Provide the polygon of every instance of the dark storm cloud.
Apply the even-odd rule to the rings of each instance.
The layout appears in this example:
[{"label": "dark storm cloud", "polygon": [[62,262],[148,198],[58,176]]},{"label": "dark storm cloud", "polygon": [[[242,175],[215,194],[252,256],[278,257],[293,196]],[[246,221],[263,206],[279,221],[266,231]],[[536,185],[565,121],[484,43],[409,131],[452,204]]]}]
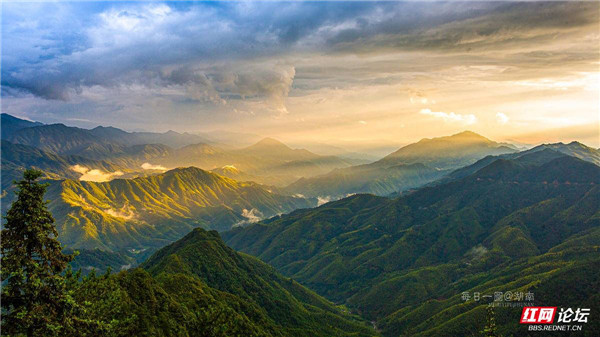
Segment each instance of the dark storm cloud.
[{"label": "dark storm cloud", "polygon": [[420,50],[448,51],[457,50],[489,50],[534,43],[558,38],[569,33],[578,28],[589,26],[598,26],[600,5],[596,2],[542,2],[520,3],[493,2],[495,3],[450,3],[440,6],[436,3],[422,4],[413,4],[414,8],[409,12],[399,11],[387,20],[340,32],[329,40],[331,48],[343,51],[364,52],[382,51],[382,49],[411,51]]},{"label": "dark storm cloud", "polygon": [[[340,6],[333,3],[327,4],[267,3],[199,4],[188,6],[152,3],[116,4],[92,7],[86,13],[87,3],[58,4],[58,10],[49,4],[35,5],[33,9],[27,4],[6,4],[3,23],[3,56],[2,85],[8,89],[19,89],[47,99],[66,100],[81,88],[97,85],[109,87],[139,83],[150,85],[197,84],[211,87],[210,81],[220,82],[219,75],[213,73],[210,79],[198,68],[209,68],[223,61],[250,60],[284,54],[301,40],[324,25],[333,24],[372,10],[369,4],[352,4]],[[241,95],[249,91],[247,74],[235,74],[239,79]],[[260,79],[271,80],[281,77],[271,71],[256,76]],[[271,92],[267,83],[254,83],[254,87],[267,89],[267,96]],[[3,90],[5,95],[15,90]],[[71,21],[72,25],[64,25],[65,21]]]}]

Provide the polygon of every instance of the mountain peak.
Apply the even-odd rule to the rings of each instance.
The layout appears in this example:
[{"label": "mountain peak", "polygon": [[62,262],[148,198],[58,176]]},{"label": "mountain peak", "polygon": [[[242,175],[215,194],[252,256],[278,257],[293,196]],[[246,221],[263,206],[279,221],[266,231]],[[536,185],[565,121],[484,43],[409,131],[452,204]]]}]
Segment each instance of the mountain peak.
[{"label": "mountain peak", "polygon": [[295,160],[303,160],[319,158],[320,156],[313,153],[305,149],[293,149],[281,142],[275,139],[267,137],[252,145],[241,150],[246,153],[251,153],[252,155],[273,158],[280,160],[294,161]]},{"label": "mountain peak", "polygon": [[191,166],[187,167],[180,167],[169,170],[163,173],[164,176],[168,175],[187,174],[185,173],[194,175],[195,174],[206,175],[210,173],[210,172],[204,170],[197,167]]},{"label": "mountain peak", "polygon": [[589,148],[588,146],[578,141],[573,141],[569,143],[568,142],[567,146],[574,146],[582,148]]},{"label": "mountain peak", "polygon": [[1,113],[0,116],[3,122],[9,121],[14,122],[22,122],[39,125],[43,125],[43,123],[38,122],[29,120],[27,119],[16,117],[12,115],[5,113]]},{"label": "mountain peak", "polygon": [[3,113],[0,116],[0,120],[1,120],[0,124],[2,131],[2,135],[4,139],[15,133],[19,130],[32,127],[40,126],[44,125],[43,123],[35,122],[13,116],[9,114]]},{"label": "mountain peak", "polygon": [[465,130],[465,131],[460,132],[453,135],[454,136],[469,136],[484,137],[474,132],[469,130]]},{"label": "mountain peak", "polygon": [[225,172],[238,173],[239,173],[239,170],[233,165],[226,165],[220,168],[220,169]]},{"label": "mountain peak", "polygon": [[467,130],[461,132],[447,137],[447,139],[451,139],[472,140],[477,140],[487,142],[492,142],[491,140],[481,135],[471,131]]},{"label": "mountain peak", "polygon": [[433,138],[426,138],[414,143],[405,146],[377,162],[387,164],[393,163],[395,164],[400,163],[407,164],[420,162],[429,166],[439,168],[455,168],[472,163],[488,155],[497,155],[517,151],[502,143],[498,143],[476,133],[471,131],[464,131],[453,135]]},{"label": "mountain peak", "polygon": [[99,130],[106,129],[110,130],[113,129],[117,129],[117,128],[110,126],[105,126],[99,125],[95,127],[91,130]]},{"label": "mountain peak", "polygon": [[595,149],[576,141],[573,141],[565,145],[563,142],[548,144],[543,144],[535,147],[529,150],[531,152],[539,151],[545,149],[551,149],[560,152],[564,154],[588,161],[597,164],[595,165],[600,165],[600,150]]},{"label": "mountain peak", "polygon": [[253,145],[254,146],[279,146],[279,147],[283,146],[288,147],[288,146],[281,142],[273,138],[267,137],[260,140],[260,141]]},{"label": "mountain peak", "polygon": [[259,151],[263,152],[266,151],[270,151],[272,155],[274,151],[284,151],[286,152],[293,151],[292,149],[283,143],[273,138],[267,137],[261,140],[253,145],[249,146],[244,150],[251,151]]}]

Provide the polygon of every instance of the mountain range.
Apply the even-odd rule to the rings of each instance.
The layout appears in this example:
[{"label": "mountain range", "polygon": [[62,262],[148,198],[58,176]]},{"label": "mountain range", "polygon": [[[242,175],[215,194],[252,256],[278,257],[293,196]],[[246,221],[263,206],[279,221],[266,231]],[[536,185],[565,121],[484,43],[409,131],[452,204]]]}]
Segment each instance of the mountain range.
[{"label": "mountain range", "polygon": [[378,162],[381,165],[392,165],[421,163],[439,169],[453,169],[464,166],[477,160],[486,155],[495,155],[516,152],[518,149],[511,144],[495,142],[471,131],[465,131],[453,135],[429,139],[425,138],[415,143],[405,146],[385,157]]},{"label": "mountain range", "polygon": [[355,193],[370,193],[383,196],[400,191],[404,191],[419,187],[440,178],[454,169],[471,164],[485,156],[518,152],[514,146],[495,142],[472,132],[467,131],[450,136],[427,139],[408,145],[373,163],[338,169],[324,175],[302,179],[288,186],[283,190],[291,194],[299,194],[312,197],[327,196],[334,199]]},{"label": "mountain range", "polygon": [[[147,331],[152,335],[263,336],[407,336],[479,335],[484,325],[487,301],[464,300],[464,294],[535,293],[533,305],[587,307],[599,310],[600,268],[600,151],[577,142],[545,144],[525,150],[467,131],[449,136],[420,140],[373,162],[316,154],[305,149],[294,149],[269,137],[241,149],[217,144],[202,136],[172,132],[161,133],[129,132],[110,127],[83,129],[58,124],[46,125],[2,114],[2,213],[14,198],[11,182],[19,179],[26,168],[43,170],[49,208],[55,217],[59,238],[68,251],[80,251],[72,266],[88,272],[109,267],[122,272],[98,278],[93,275],[83,281],[78,297],[98,304],[98,313],[107,320],[129,317],[119,321],[122,332]],[[495,319],[503,336],[527,334],[518,321],[520,307],[497,307]],[[580,335],[593,336],[600,326],[593,320]],[[118,297],[117,305],[107,301]]]},{"label": "mountain range", "polygon": [[0,115],[1,121],[2,139],[21,144],[35,146],[41,149],[50,151],[60,154],[75,154],[89,147],[99,147],[119,145],[126,146],[149,144],[161,144],[171,147],[176,148],[191,144],[207,142],[206,138],[193,134],[170,131],[163,133],[141,132],[129,132],[116,128],[99,126],[93,129],[85,129],[58,124],[46,124],[28,121],[4,113]]},{"label": "mountain range", "polygon": [[256,176],[258,181],[266,184],[284,186],[302,177],[307,177],[326,173],[336,168],[346,167],[365,162],[359,159],[347,159],[334,156],[322,156],[303,149],[292,149],[273,138],[266,138],[253,145],[240,149],[231,149],[227,147],[221,147],[198,135],[170,131],[163,133],[137,132],[128,132],[112,127],[97,127],[93,129],[85,129],[67,126],[63,124],[43,124],[24,120],[2,113],[2,139],[11,143],[29,146],[53,155],[70,156],[78,156],[93,160],[104,161],[119,167],[124,170],[145,174],[145,167],[155,167],[170,168],[194,166],[208,170],[217,169],[224,166],[234,166],[251,175]]},{"label": "mountain range", "polygon": [[356,164],[359,160],[344,159],[333,156],[322,156],[303,149],[293,149],[282,143],[272,138],[265,138],[255,144],[242,149],[226,150],[206,144],[195,144],[171,151],[167,156],[149,159],[149,163],[168,167],[195,166],[211,170],[232,166],[248,175],[255,177],[255,181],[270,185],[284,186],[302,177],[308,177],[328,172],[335,168],[346,167]]},{"label": "mountain range", "polygon": [[[484,302],[466,302],[461,299],[462,292],[490,294],[497,292],[534,292],[540,300],[536,305],[571,305],[598,308],[598,273],[582,271],[574,275],[572,271],[598,267],[600,239],[600,166],[551,149],[562,146],[549,146],[544,150],[524,153],[511,159],[501,158],[487,159],[469,174],[392,199],[365,194],[352,196],[311,209],[302,210],[223,233],[225,241],[235,249],[256,256],[329,299],[344,304],[367,319],[375,321],[384,336],[478,335],[485,316]],[[497,320],[503,334],[514,335],[525,330],[518,324],[519,308],[499,308]],[[555,303],[557,288],[580,287],[581,291]]]},{"label": "mountain range", "polygon": [[129,171],[115,164],[104,161],[89,159],[85,157],[74,155],[59,155],[30,146],[17,144],[2,140],[1,145],[2,159],[1,157],[2,169],[2,189],[5,190],[9,188],[13,180],[22,177],[22,172],[27,168],[34,168],[43,171],[46,177],[50,179],[60,179],[65,178],[74,179],[78,179],[83,175],[75,170],[75,164],[90,169],[95,169],[104,172]]},{"label": "mountain range", "polygon": [[306,199],[276,194],[269,191],[262,186],[251,182],[239,182],[194,167],[171,170],[161,174],[131,179],[116,179],[106,182],[88,182],[68,179],[50,182],[47,197],[50,201],[49,208],[55,216],[61,241],[69,248],[101,249],[105,251],[138,250],[155,249],[181,237],[196,227],[223,230],[257,221],[263,218],[290,211],[297,208],[311,206],[311,202]]}]

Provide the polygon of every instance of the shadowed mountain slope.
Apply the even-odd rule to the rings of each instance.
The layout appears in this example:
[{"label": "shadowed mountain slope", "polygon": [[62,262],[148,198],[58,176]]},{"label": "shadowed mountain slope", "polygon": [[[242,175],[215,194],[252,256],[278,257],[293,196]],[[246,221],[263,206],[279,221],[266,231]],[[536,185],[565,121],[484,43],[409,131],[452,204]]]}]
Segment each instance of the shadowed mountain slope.
[{"label": "shadowed mountain slope", "polygon": [[522,163],[533,165],[540,165],[548,162],[552,160],[566,155],[578,158],[595,164],[600,166],[600,150],[594,149],[578,142],[572,142],[568,144],[559,143],[547,144],[543,144],[522,152],[512,153],[496,156],[490,155],[472,164],[456,170],[447,175],[444,179],[440,180],[442,182],[465,177],[473,173],[498,159],[508,159],[517,160]]},{"label": "shadowed mountain slope", "polygon": [[216,232],[208,232],[198,228],[176,242],[158,251],[140,268],[100,277],[89,276],[76,286],[75,299],[87,303],[87,314],[94,319],[112,323],[115,336],[126,336],[137,335],[140,331],[149,336],[204,336],[208,337],[251,336],[295,336],[299,337],[320,336],[373,336],[377,335],[365,322],[349,315],[291,279],[283,277],[271,267],[256,259],[236,252],[225,245]]},{"label": "shadowed mountain slope", "polygon": [[[478,302],[465,305],[460,300],[460,292],[476,289],[493,293],[503,286],[510,291],[537,289],[548,296],[540,301],[552,300],[551,289],[570,277],[568,271],[598,265],[598,228],[600,224],[600,166],[573,157],[562,155],[539,161],[527,156],[514,159],[497,159],[471,174],[456,180],[422,189],[394,200],[368,195],[357,195],[308,210],[298,210],[287,215],[224,233],[225,242],[235,248],[258,257],[329,299],[345,303],[351,308],[380,324],[386,336],[422,334],[432,336],[454,332],[461,335],[470,335],[481,330],[481,320],[485,312]],[[592,297],[598,279],[584,273],[579,276],[592,284],[570,303],[591,303],[585,296]],[[500,313],[503,320],[513,319],[518,323],[518,313],[507,310]],[[518,324],[506,324],[504,333],[515,334]],[[501,283],[489,275],[503,276]],[[438,320],[429,320],[434,315]]]},{"label": "shadowed mountain slope", "polygon": [[6,139],[19,130],[30,127],[45,125],[42,123],[29,121],[27,120],[21,119],[5,113],[1,113],[0,116],[0,126],[2,137],[2,139]]},{"label": "shadowed mountain slope", "polygon": [[157,278],[182,274],[196,279],[212,288],[235,296],[248,307],[257,311],[274,333],[286,336],[344,336],[352,334],[365,336],[374,334],[365,324],[354,321],[329,302],[290,279],[282,276],[271,267],[255,258],[238,253],[226,246],[217,233],[213,231],[209,232],[200,229],[196,229],[180,240],[158,251],[140,266]]}]

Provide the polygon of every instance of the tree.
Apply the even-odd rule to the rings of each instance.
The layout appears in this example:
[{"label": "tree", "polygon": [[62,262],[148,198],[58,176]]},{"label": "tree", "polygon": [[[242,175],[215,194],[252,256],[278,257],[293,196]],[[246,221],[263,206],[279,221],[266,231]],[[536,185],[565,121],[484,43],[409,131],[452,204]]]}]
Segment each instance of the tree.
[{"label": "tree", "polygon": [[72,312],[75,304],[66,288],[66,283],[62,273],[74,256],[63,254],[61,244],[57,239],[58,235],[52,215],[47,209],[47,203],[43,199],[48,184],[42,184],[37,181],[42,173],[36,170],[25,170],[23,180],[17,182],[17,199],[13,203],[7,213],[4,228],[1,232],[1,279],[3,283],[2,292],[2,334],[25,334],[29,336],[42,336],[65,335],[73,325]]},{"label": "tree", "polygon": [[492,305],[488,305],[486,309],[486,324],[483,331],[480,331],[487,337],[500,337],[502,336],[497,333],[497,328],[495,320],[495,313],[494,308]]}]

